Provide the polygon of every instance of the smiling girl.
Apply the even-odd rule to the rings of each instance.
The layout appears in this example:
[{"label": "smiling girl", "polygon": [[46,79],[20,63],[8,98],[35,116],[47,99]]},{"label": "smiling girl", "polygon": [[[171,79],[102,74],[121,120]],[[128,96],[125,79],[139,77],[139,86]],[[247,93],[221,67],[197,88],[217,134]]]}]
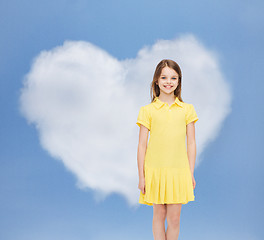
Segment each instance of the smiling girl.
[{"label": "smiling girl", "polygon": [[[153,206],[153,234],[155,240],[174,240],[178,239],[180,226],[180,214],[182,205],[194,200],[194,190],[196,183],[194,177],[194,170],[196,154],[195,127],[195,122],[199,119],[192,104],[183,102],[181,95],[182,72],[178,64],[174,60],[164,59],[157,65],[151,86],[151,95],[152,99],[151,103],[140,108],[136,124],[140,127],[137,157],[139,178],[138,188],[141,190],[140,193],[139,203]],[[168,226],[165,233],[165,221],[166,217]],[[147,140],[150,132],[149,141]],[[186,144],[186,136],[187,138],[187,147]]]}]

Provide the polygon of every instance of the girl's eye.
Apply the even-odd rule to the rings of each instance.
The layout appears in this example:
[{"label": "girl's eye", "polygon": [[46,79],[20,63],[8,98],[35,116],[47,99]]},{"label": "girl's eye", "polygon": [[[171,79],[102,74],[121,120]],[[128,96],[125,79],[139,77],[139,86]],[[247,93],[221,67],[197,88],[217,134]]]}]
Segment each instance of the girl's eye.
[{"label": "girl's eye", "polygon": [[165,79],[165,77],[160,77],[163,79]]}]

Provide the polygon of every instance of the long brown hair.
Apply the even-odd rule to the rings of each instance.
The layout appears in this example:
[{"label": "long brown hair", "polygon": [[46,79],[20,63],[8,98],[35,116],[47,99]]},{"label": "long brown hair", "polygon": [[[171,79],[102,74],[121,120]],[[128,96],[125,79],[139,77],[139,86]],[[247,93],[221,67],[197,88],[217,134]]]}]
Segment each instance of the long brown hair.
[{"label": "long brown hair", "polygon": [[160,95],[160,89],[158,85],[158,80],[161,74],[163,68],[167,66],[170,68],[171,68],[177,72],[179,76],[178,85],[176,89],[174,90],[174,94],[181,102],[182,100],[181,95],[181,91],[182,73],[180,67],[175,61],[168,59],[163,59],[163,60],[159,62],[154,73],[153,80],[151,84],[150,94],[152,100],[151,101],[152,103],[154,99]]}]

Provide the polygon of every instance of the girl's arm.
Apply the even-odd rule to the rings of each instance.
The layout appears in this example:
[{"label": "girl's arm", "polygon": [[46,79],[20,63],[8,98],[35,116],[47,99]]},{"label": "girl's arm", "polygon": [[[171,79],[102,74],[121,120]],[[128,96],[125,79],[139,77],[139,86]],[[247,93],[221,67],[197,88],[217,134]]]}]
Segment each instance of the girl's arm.
[{"label": "girl's arm", "polygon": [[187,125],[186,133],[187,135],[187,153],[190,166],[190,168],[192,175],[194,174],[194,170],[196,155],[196,149],[195,132],[195,124],[196,123],[192,122],[188,124]]},{"label": "girl's arm", "polygon": [[140,127],[139,136],[138,150],[137,154],[138,170],[139,178],[143,178],[144,176],[144,165],[145,155],[147,147],[148,141],[149,129],[143,125],[141,123]]}]

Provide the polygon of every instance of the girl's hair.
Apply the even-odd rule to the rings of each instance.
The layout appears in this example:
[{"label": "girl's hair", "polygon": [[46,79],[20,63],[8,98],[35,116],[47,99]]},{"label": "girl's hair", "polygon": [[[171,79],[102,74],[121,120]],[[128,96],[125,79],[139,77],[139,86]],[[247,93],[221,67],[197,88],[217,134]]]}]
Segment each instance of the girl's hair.
[{"label": "girl's hair", "polygon": [[174,95],[179,98],[180,101],[182,101],[181,94],[181,87],[182,73],[180,67],[175,61],[168,59],[163,59],[163,60],[159,62],[154,73],[153,80],[151,84],[151,88],[150,92],[152,100],[151,101],[152,103],[154,99],[160,95],[160,89],[158,85],[158,80],[161,74],[163,68],[167,66],[170,68],[171,68],[177,72],[179,76],[178,85],[176,89],[174,91]]}]

